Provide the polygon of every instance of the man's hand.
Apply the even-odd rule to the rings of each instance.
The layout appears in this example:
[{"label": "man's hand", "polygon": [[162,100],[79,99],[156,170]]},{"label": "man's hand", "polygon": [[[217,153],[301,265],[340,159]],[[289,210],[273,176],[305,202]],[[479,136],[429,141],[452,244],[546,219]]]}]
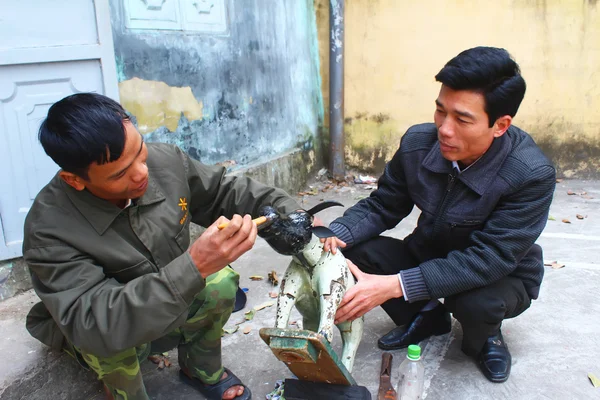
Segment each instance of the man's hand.
[{"label": "man's hand", "polygon": [[349,260],[346,261],[351,271],[358,281],[351,289],[347,291],[338,308],[335,319],[335,324],[341,323],[347,321],[352,321],[362,316],[372,309],[382,304],[386,301],[392,298],[398,298],[403,296],[402,290],[397,275],[376,275],[363,273],[356,265]]},{"label": "man's hand", "polygon": [[[190,247],[188,251],[193,261],[203,278],[217,272],[238,258],[253,247],[257,236],[257,227],[250,215],[241,216],[236,214],[229,220],[222,216],[210,226],[206,230]],[[219,225],[228,222],[227,226],[219,231],[218,227]]]}]

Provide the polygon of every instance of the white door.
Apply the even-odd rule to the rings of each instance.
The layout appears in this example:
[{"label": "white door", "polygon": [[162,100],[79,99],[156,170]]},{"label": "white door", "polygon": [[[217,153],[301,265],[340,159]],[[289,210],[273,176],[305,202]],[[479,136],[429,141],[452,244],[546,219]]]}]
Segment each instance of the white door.
[{"label": "white door", "polygon": [[0,260],[21,256],[24,219],[36,195],[58,170],[58,166],[45,154],[37,138],[40,123],[53,103],[70,94],[81,92],[94,92],[101,93],[118,100],[118,89],[109,11],[108,0],[62,0],[58,1],[36,0],[0,0]]}]

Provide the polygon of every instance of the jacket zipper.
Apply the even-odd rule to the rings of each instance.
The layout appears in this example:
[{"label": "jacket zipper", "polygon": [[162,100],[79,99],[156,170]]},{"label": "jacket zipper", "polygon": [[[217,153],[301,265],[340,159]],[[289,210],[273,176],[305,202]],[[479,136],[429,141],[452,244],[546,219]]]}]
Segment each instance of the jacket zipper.
[{"label": "jacket zipper", "polygon": [[448,183],[445,190],[444,196],[436,213],[434,224],[433,234],[431,235],[435,237],[440,230],[442,225],[443,220],[443,216],[450,202],[451,197],[450,195],[456,183],[456,178],[458,174],[454,171],[448,175]]}]

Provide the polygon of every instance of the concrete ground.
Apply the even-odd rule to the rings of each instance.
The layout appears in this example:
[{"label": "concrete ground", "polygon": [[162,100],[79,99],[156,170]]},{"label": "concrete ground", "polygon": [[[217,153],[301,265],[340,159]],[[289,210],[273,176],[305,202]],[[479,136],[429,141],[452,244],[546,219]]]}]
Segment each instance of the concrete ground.
[{"label": "concrete ground", "polygon": [[[544,248],[546,263],[555,261],[566,266],[560,269],[547,268],[539,299],[520,317],[505,322],[503,332],[513,357],[512,374],[505,384],[494,384],[487,381],[478,370],[474,362],[460,351],[461,325],[454,320],[452,333],[423,342],[426,373],[425,398],[433,399],[600,399],[600,388],[594,388],[588,379],[588,373],[600,374],[600,302],[596,300],[600,286],[600,265],[596,257],[600,248],[600,182],[566,180],[558,184],[547,227],[538,242]],[[24,328],[24,319],[29,307],[37,300],[34,293],[29,292],[0,303],[0,355],[0,399],[102,399],[101,387],[90,372],[82,370],[68,357],[50,351],[30,337]],[[254,399],[263,399],[274,387],[276,381],[292,375],[273,355],[257,334],[260,328],[274,326],[274,306],[257,312],[253,320],[240,324],[241,329],[223,338],[224,364],[235,372],[252,390]],[[249,275],[266,275],[273,269],[282,277],[289,259],[275,252],[260,238],[254,249],[233,264],[241,276],[241,286],[249,288],[247,309],[272,300],[268,294],[275,289],[266,281],[251,281]],[[377,338],[392,328],[394,324],[379,308],[366,315],[364,333],[353,374],[358,383],[367,387],[376,399],[382,352],[376,346]],[[150,362],[144,363],[144,373],[149,395],[154,399],[202,399],[199,395],[179,382],[176,351],[170,353],[171,367],[160,370]],[[301,197],[305,206],[309,207],[322,200],[335,199],[349,206],[370,193],[363,184],[349,187],[336,187],[325,192]],[[418,214],[414,212],[388,235],[401,238],[411,231]],[[398,366],[405,356],[405,350],[393,351],[393,382],[397,381]],[[344,211],[341,207],[323,211],[320,216],[325,222],[329,222]],[[229,325],[244,320],[243,311],[232,315]],[[334,347],[339,351],[340,339],[337,334]],[[247,326],[252,328],[247,335],[241,331]],[[325,184],[317,182],[316,186],[321,190]]]}]

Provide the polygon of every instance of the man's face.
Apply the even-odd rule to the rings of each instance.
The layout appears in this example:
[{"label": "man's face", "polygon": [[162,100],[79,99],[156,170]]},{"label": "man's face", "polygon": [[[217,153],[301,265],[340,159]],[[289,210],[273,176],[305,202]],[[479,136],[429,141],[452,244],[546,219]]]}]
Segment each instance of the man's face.
[{"label": "man's face", "polygon": [[146,163],[148,155],[148,151],[146,146],[143,141],[141,136],[131,122],[126,121],[124,124],[126,135],[124,148],[122,154],[117,160],[103,164],[92,163],[89,168],[88,173],[89,179],[82,181],[86,189],[96,196],[110,201],[118,205],[123,205],[129,199],[135,199],[140,197],[145,193],[148,183],[148,169]]},{"label": "man's face", "polygon": [[442,84],[436,103],[436,108],[434,119],[438,132],[438,138],[442,155],[446,160],[459,162],[464,166],[470,165],[485,153],[489,148],[494,138],[502,136],[510,125],[512,118],[507,115],[500,118],[490,127],[487,113],[485,111],[485,100],[482,94],[474,91],[466,90],[454,90]]}]

